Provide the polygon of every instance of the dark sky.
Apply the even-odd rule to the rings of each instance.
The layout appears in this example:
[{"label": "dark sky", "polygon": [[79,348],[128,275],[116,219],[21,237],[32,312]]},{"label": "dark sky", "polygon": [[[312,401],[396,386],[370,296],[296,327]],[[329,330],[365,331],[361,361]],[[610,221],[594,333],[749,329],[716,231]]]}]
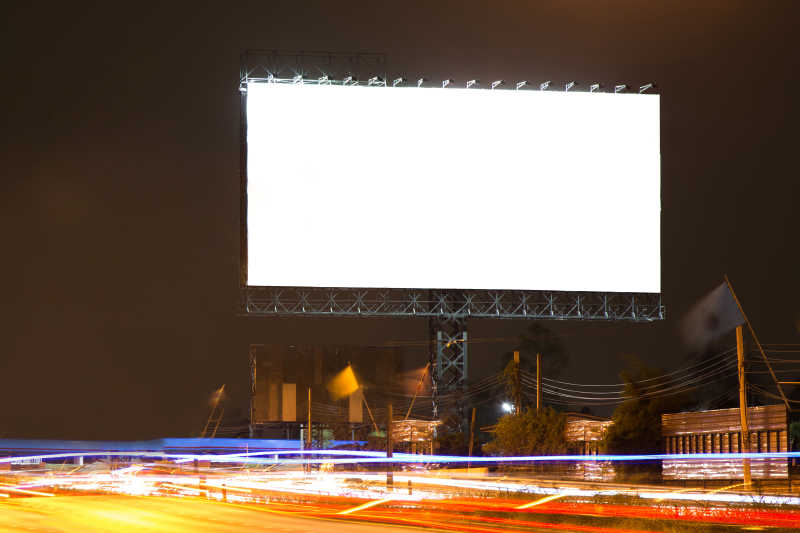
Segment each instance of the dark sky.
[{"label": "dark sky", "polygon": [[[142,438],[196,434],[207,415],[206,398],[219,384],[227,382],[240,406],[245,401],[247,346],[250,342],[382,343],[391,340],[426,340],[425,321],[236,319],[239,236],[239,55],[248,48],[386,52],[391,72],[434,79],[517,79],[639,84],[655,81],[662,96],[663,293],[669,319],[653,325],[556,324],[573,355],[568,376],[583,382],[616,382],[622,354],[633,353],[668,370],[682,365],[685,355],[675,337],[676,321],[694,301],[729,275],[763,342],[800,342],[797,162],[800,85],[797,28],[800,3],[788,1],[487,1],[293,2],[152,2],[71,2],[4,4],[0,25],[3,105],[0,198],[2,291],[0,309],[0,437]],[[471,337],[513,337],[527,325],[522,322],[473,321]],[[508,344],[477,344],[471,354],[478,368]]]}]

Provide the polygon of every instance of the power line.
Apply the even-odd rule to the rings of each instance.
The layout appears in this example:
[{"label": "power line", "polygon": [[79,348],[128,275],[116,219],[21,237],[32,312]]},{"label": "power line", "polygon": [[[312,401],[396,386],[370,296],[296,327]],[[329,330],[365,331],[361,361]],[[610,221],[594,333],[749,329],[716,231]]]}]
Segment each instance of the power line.
[{"label": "power line", "polygon": [[[725,374],[733,375],[735,371],[732,363],[725,367],[702,374],[691,379],[683,381],[679,384],[660,388],[662,389],[652,390],[637,394],[626,394],[622,396],[612,397],[582,396],[578,396],[570,394],[565,394],[548,387],[543,387],[543,391],[550,393],[548,394],[574,399],[580,399],[586,401],[596,401],[605,402],[618,401],[618,403],[635,397],[648,399],[665,396],[669,396],[690,390],[693,390],[701,385],[705,385],[710,378]],[[524,380],[526,385],[531,386],[530,380]]]},{"label": "power line", "polygon": [[[686,372],[695,368],[710,364],[711,361],[715,361],[735,352],[735,348],[731,348],[708,359],[680,369],[653,377],[634,381],[631,383],[641,383],[661,380],[669,376]],[[602,384],[583,384],[568,382],[545,378],[542,379],[545,380],[566,385],[589,387],[623,387],[628,385],[628,383]]]}]

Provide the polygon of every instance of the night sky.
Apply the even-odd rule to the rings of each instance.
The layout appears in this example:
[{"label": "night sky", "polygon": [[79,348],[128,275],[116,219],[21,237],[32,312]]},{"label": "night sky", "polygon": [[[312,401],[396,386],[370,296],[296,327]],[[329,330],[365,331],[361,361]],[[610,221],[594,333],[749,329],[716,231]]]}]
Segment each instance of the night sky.
[{"label": "night sky", "polygon": [[[678,319],[727,272],[763,342],[800,343],[799,192],[797,166],[800,84],[797,30],[800,6],[796,1],[481,1],[402,1],[395,2],[291,1],[180,3],[71,2],[3,4],[0,26],[3,104],[0,193],[2,294],[0,298],[0,437],[141,438],[194,435],[203,427],[210,392],[224,382],[232,389],[232,403],[245,408],[248,343],[335,343],[380,344],[391,340],[426,341],[425,320],[237,319],[239,235],[239,54],[259,48],[385,52],[391,74],[442,80],[495,79],[567,82],[639,85],[655,81],[661,94],[663,299],[669,319],[652,325],[556,323],[571,353],[572,366],[563,375],[581,383],[617,382],[623,354],[636,354],[652,364],[671,370],[685,364],[685,353],[676,336]],[[527,323],[472,320],[469,326],[472,338],[514,338]],[[470,365],[478,372],[511,346],[511,341],[473,345]]]}]

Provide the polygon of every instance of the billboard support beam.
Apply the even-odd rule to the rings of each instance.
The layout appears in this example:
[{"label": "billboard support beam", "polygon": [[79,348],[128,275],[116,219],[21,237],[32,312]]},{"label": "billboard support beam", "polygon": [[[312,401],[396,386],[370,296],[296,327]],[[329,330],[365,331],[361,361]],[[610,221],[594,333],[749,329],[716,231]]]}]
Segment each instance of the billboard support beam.
[{"label": "billboard support beam", "polygon": [[550,291],[436,290],[289,287],[248,287],[242,288],[240,314],[244,316],[345,317],[418,318],[440,318],[455,319],[478,318],[511,319],[651,322],[664,319],[666,313],[659,293],[580,292]]},{"label": "billboard support beam", "polygon": [[433,418],[437,419],[440,415],[439,408],[439,395],[445,393],[466,388],[468,373],[468,350],[467,319],[463,317],[447,315],[429,317],[429,328],[431,339],[430,362],[431,366],[433,414]]},{"label": "billboard support beam", "polygon": [[256,355],[259,347],[263,347],[263,345],[251,344],[249,348],[249,415],[248,434],[249,438],[253,438],[254,434],[256,391],[256,378],[257,366]]}]

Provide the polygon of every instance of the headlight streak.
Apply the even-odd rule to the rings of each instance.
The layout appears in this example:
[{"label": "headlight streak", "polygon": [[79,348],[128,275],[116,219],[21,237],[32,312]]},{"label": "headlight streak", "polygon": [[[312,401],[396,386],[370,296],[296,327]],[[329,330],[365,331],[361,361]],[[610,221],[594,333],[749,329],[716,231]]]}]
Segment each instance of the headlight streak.
[{"label": "headlight streak", "polygon": [[35,496],[42,496],[51,497],[55,494],[28,490],[20,488],[16,486],[4,483],[0,483],[0,492],[9,492],[28,495]]},{"label": "headlight streak", "polygon": [[[374,472],[338,472],[309,475],[300,471],[279,472],[239,471],[222,468],[213,470],[204,465],[202,478],[197,478],[197,473],[185,470],[174,473],[158,472],[159,468],[170,468],[170,464],[142,463],[100,472],[89,472],[90,464],[78,473],[76,469],[33,476],[30,470],[9,471],[6,475],[20,478],[20,484],[0,483],[0,494],[11,493],[35,496],[53,496],[53,494],[29,489],[36,488],[62,489],[80,491],[102,491],[140,495],[176,495],[163,490],[169,488],[194,494],[204,494],[219,499],[223,497],[240,501],[255,501],[260,493],[270,492],[377,500],[385,499],[388,495],[382,483],[385,474]],[[459,489],[501,493],[538,494],[545,498],[516,507],[522,510],[560,498],[569,497],[587,499],[623,495],[658,501],[666,500],[723,504],[800,506],[800,497],[779,495],[755,495],[750,493],[722,492],[740,484],[707,491],[700,489],[662,490],[653,487],[641,488],[610,487],[601,489],[564,486],[545,486],[540,482],[471,478],[467,479],[413,475],[395,472],[396,487],[391,500],[414,502],[431,499],[450,498],[446,490]],[[416,463],[453,464],[467,461],[490,463],[553,461],[694,459],[725,460],[748,458],[788,458],[800,456],[800,452],[732,454],[667,454],[645,455],[483,457],[425,456],[402,454],[387,460],[383,452],[338,450],[286,450],[277,452],[250,452],[246,454],[211,455],[207,454],[154,454],[162,458],[216,462],[230,465],[265,464],[291,465],[329,463],[348,464],[371,463]],[[58,454],[59,458],[114,455],[96,453]],[[153,452],[119,453],[127,457],[153,458]],[[401,486],[409,481],[415,488],[413,495],[406,495]],[[354,476],[374,486],[354,486],[350,481]],[[285,458],[275,459],[287,455],[302,455],[308,459]],[[4,458],[7,462],[18,458]],[[240,493],[228,495],[227,491]]]},{"label": "headlight streak", "polygon": [[[384,452],[348,450],[299,450],[264,451],[245,454],[176,454],[149,452],[114,452],[64,453],[32,456],[0,458],[0,463],[8,463],[21,460],[40,459],[39,460],[114,456],[119,457],[155,457],[170,460],[176,463],[185,463],[193,460],[214,462],[269,465],[274,464],[319,464],[323,463],[344,464],[373,463],[415,464],[447,463],[481,463],[485,464],[523,462],[593,462],[626,461],[687,460],[732,461],[744,459],[781,459],[800,458],[800,452],[761,452],[716,454],[712,453],[615,455],[566,455],[491,457],[478,457],[435,455],[422,455],[398,453],[387,459]],[[282,455],[326,456],[322,458],[277,459]],[[260,458],[270,454],[273,458]],[[335,458],[331,456],[349,456],[342,458]]]},{"label": "headlight streak", "polygon": [[337,514],[343,515],[347,515],[356,512],[382,504],[387,502],[392,501],[392,498],[384,498],[370,501],[352,508],[341,511]]},{"label": "headlight streak", "polygon": [[566,493],[559,493],[536,500],[519,506],[514,509],[521,510],[540,505],[554,500],[566,496]]},{"label": "headlight streak", "polygon": [[[112,471],[70,473],[65,471],[32,476],[30,471],[18,470],[9,474],[28,480],[27,486],[47,486],[58,492],[59,486],[74,490],[98,491],[113,494],[209,500],[237,504],[264,505],[283,510],[290,515],[325,518],[344,515],[360,520],[401,523],[466,531],[483,531],[492,526],[525,527],[590,531],[619,531],[607,528],[564,523],[552,528],[550,523],[537,521],[529,514],[574,516],[578,515],[756,525],[774,525],[788,527],[800,522],[800,513],[766,506],[785,505],[800,506],[800,498],[779,496],[757,496],[749,494],[719,494],[719,489],[703,492],[698,488],[693,492],[621,487],[595,488],[571,486],[570,482],[473,478],[469,479],[395,473],[395,491],[387,492],[384,472],[342,472],[309,474],[299,471],[265,473],[257,470],[220,469],[216,474],[206,467],[198,472],[186,471],[168,474],[132,465]],[[679,500],[672,504],[646,506],[636,502],[636,497],[652,500]],[[520,501],[503,494],[523,494],[540,495],[539,499],[520,505]],[[632,497],[628,504],[611,503],[604,498],[621,495]],[[413,495],[406,495],[403,485],[410,480],[415,488]],[[386,506],[370,509],[381,504],[392,502]],[[13,497],[36,495],[20,493]],[[10,488],[21,490],[21,483]],[[711,505],[699,505],[694,502],[707,502]],[[750,505],[764,505],[760,510]],[[512,513],[495,516],[490,513]]]}]

